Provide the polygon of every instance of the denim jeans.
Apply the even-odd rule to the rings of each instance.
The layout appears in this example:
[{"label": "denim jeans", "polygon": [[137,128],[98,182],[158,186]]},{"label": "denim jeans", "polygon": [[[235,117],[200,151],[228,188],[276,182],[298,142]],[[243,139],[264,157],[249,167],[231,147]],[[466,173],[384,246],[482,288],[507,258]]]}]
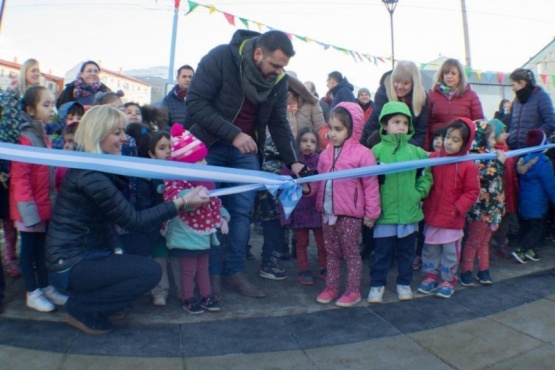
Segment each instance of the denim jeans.
[{"label": "denim jeans", "polygon": [[[229,225],[229,234],[221,240],[221,247],[212,247],[210,255],[209,268],[211,275],[231,275],[244,270],[245,264],[246,248],[249,240],[250,232],[251,213],[253,209],[256,191],[250,191],[229,195],[223,196],[222,199],[223,206],[227,209],[231,217]],[[206,159],[209,165],[231,168],[254,170],[260,170],[260,162],[257,154],[243,154],[229,142],[222,139],[217,141],[210,147],[208,155]],[[221,188],[240,185],[236,183],[218,183],[216,187]],[[223,247],[223,252],[219,249]]]},{"label": "denim jeans", "polygon": [[281,256],[284,244],[284,229],[279,220],[262,221],[263,235],[263,243],[261,257],[263,266],[275,265],[280,257]]},{"label": "denim jeans", "polygon": [[46,233],[40,232],[20,232],[21,241],[20,252],[20,265],[22,274],[24,278],[25,286],[28,292],[32,292],[38,288],[44,288],[48,286],[48,271],[45,264],[45,243]]},{"label": "denim jeans", "polygon": [[108,320],[108,316],[129,306],[138,298],[153,289],[161,279],[161,269],[157,262],[150,258],[134,255],[124,254],[120,255],[114,254],[98,258],[84,259],[70,270],[69,281],[69,297],[65,307],[68,313],[89,327],[96,329],[107,329],[111,326]]},{"label": "denim jeans", "polygon": [[399,238],[396,236],[379,238],[375,238],[375,242],[374,253],[372,257],[371,278],[371,286],[376,287],[385,286],[387,281],[387,275],[392,263],[394,256],[397,256],[398,272],[396,283],[400,285],[410,285],[412,281],[412,263],[415,257],[415,250],[417,233],[415,232],[403,238]]}]

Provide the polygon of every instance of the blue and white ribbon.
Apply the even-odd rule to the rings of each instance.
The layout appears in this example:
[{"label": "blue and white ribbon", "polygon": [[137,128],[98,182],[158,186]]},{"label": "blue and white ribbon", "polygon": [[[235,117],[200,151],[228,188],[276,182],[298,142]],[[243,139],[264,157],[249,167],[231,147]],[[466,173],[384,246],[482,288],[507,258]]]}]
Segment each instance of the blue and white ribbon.
[{"label": "blue and white ribbon", "polygon": [[[281,189],[279,199],[284,209],[284,213],[288,217],[302,196],[301,184],[310,182],[387,174],[422,168],[471,160],[484,160],[497,158],[495,153],[473,154],[464,156],[446,157],[410,161],[338,171],[294,179],[289,176],[283,176],[261,171],[246,170],[213,166],[205,166],[169,161],[156,160],[144,158],[130,157],[40,148],[4,143],[0,143],[0,159],[52,166],[92,170],[134,177],[162,179],[174,179],[219,182],[243,184],[237,186],[212,190],[210,196],[223,196],[248,191],[261,190],[266,189],[275,196]],[[531,152],[544,151],[555,146],[555,144],[547,145],[510,151],[505,153],[507,158],[520,156]]]}]

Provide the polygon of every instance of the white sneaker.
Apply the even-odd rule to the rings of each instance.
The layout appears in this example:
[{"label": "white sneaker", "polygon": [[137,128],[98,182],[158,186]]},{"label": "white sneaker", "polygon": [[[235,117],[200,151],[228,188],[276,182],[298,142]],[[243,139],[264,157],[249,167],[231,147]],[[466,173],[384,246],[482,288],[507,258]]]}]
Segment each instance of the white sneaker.
[{"label": "white sneaker", "polygon": [[56,290],[53,286],[49,285],[49,286],[43,289],[44,294],[50,301],[56,305],[65,305],[69,297],[65,295]]},{"label": "white sneaker", "polygon": [[413,294],[410,286],[408,285],[397,285],[397,289],[398,299],[402,301],[406,300],[410,300],[413,298]]},{"label": "white sneaker", "polygon": [[369,290],[368,301],[370,303],[382,303],[383,299],[383,296],[385,288],[384,286],[379,286],[381,287],[371,287],[370,292]]},{"label": "white sneaker", "polygon": [[48,300],[43,293],[42,289],[37,289],[32,292],[27,292],[26,303],[27,306],[40,312],[51,312],[55,310],[54,304]]},{"label": "white sneaker", "polygon": [[166,306],[166,298],[162,296],[154,296],[153,301],[153,305],[156,306]]}]

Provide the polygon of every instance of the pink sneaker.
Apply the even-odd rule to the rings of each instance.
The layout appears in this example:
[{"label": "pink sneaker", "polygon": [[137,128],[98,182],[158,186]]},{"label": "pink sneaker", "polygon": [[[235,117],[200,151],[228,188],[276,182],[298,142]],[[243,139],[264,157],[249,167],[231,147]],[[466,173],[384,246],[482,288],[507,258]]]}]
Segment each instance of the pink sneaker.
[{"label": "pink sneaker", "polygon": [[327,304],[331,302],[332,300],[336,298],[339,293],[339,289],[335,288],[330,288],[326,287],[317,297],[316,299],[318,303]]},{"label": "pink sneaker", "polygon": [[340,307],[350,307],[355,305],[361,301],[361,296],[360,292],[346,292],[336,301],[336,305]]}]

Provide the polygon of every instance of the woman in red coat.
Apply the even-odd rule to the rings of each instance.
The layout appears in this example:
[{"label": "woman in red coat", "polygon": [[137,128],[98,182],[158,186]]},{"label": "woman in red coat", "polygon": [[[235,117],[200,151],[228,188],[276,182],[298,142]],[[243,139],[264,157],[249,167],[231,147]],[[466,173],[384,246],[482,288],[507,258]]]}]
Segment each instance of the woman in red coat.
[{"label": "woman in red coat", "polygon": [[459,61],[455,59],[447,59],[437,73],[434,86],[430,92],[428,98],[428,111],[429,115],[428,120],[428,126],[426,142],[423,148],[428,148],[432,140],[433,134],[439,128],[445,127],[456,118],[461,117],[467,118],[473,121],[484,118],[482,107],[478,96],[470,87],[467,83],[463,67]]}]

